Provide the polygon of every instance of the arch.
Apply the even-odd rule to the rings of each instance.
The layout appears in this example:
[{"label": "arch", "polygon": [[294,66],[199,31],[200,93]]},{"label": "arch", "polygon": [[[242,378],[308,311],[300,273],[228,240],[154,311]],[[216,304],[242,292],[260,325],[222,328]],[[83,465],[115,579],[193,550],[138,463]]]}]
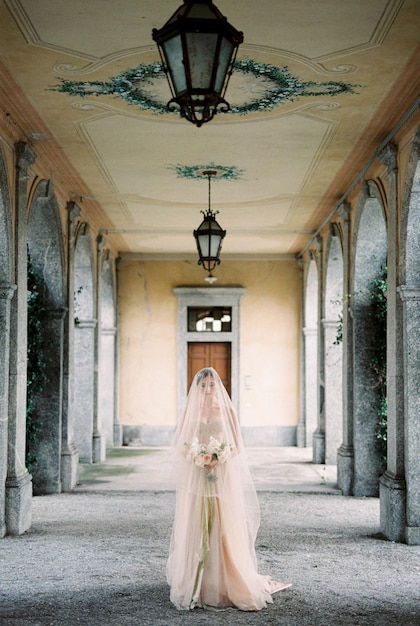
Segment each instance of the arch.
[{"label": "arch", "polygon": [[343,253],[338,231],[334,225],[327,244],[327,250],[324,304],[325,316],[323,321],[324,333],[325,379],[325,463],[330,464],[337,464],[337,452],[342,440],[342,429],[343,415],[342,404],[343,382],[342,372],[343,358],[342,342],[339,336],[343,307]]},{"label": "arch", "polygon": [[304,396],[305,414],[304,418],[305,424],[305,445],[311,448],[313,435],[317,428],[318,414],[318,393],[317,389],[318,383],[318,270],[315,260],[311,255],[307,268],[305,288],[303,340],[304,346]]},{"label": "arch", "polygon": [[355,222],[355,232],[353,244],[353,290],[351,312],[353,319],[353,406],[354,496],[377,496],[379,489],[380,459],[376,444],[376,434],[379,407],[378,388],[378,379],[372,368],[372,362],[375,346],[375,323],[371,294],[375,282],[381,276],[386,265],[387,243],[387,233],[383,206],[381,202],[379,191],[374,183],[370,181],[366,185],[359,204]]},{"label": "arch", "polygon": [[[65,314],[64,301],[64,260],[63,237],[57,201],[52,192],[51,183],[44,180],[37,185],[31,201],[28,224],[28,250],[30,267],[39,290],[42,308],[40,313],[42,328],[41,357],[44,363],[46,382],[35,390],[30,420],[37,424],[38,432],[35,440],[29,438],[27,451],[34,460],[31,469],[35,494],[57,493],[61,492],[61,449],[62,433],[63,351],[64,333],[63,322]],[[34,286],[29,282],[29,288]],[[32,349],[29,342],[28,349]]]},{"label": "arch", "polygon": [[418,457],[418,446],[420,439],[420,425],[419,421],[420,405],[420,315],[420,276],[419,272],[420,252],[420,130],[415,139],[409,162],[403,203],[401,233],[401,253],[402,283],[399,290],[403,308],[403,343],[404,365],[404,458],[406,489],[406,520],[405,537],[408,544],[420,544],[420,465]]},{"label": "arch", "polygon": [[74,418],[74,441],[79,453],[80,460],[84,462],[93,462],[94,408],[95,396],[94,367],[95,359],[95,333],[96,327],[94,295],[95,291],[93,246],[88,224],[81,223],[76,234],[74,262],[74,312],[75,316],[74,343],[74,400],[73,404]]},{"label": "arch", "polygon": [[117,421],[116,410],[116,336],[117,332],[116,325],[116,309],[115,284],[112,257],[106,252],[100,269],[101,273],[100,315],[101,325],[100,333],[99,370],[99,397],[98,402],[99,420],[105,437],[107,449],[121,444],[121,430]]}]

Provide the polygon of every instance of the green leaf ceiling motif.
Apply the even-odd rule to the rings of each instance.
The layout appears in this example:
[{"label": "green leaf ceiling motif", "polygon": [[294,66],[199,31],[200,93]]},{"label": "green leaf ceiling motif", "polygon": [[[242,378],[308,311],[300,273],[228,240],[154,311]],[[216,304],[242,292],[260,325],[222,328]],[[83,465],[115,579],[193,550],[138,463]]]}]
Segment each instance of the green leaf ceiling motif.
[{"label": "green leaf ceiling motif", "polygon": [[240,177],[244,170],[240,169],[235,166],[228,166],[218,165],[213,162],[205,165],[196,165],[190,166],[178,164],[169,168],[174,170],[179,178],[194,179],[207,179],[209,175],[205,172],[211,171],[215,173],[212,176],[212,180],[236,180]]},{"label": "green leaf ceiling motif", "polygon": [[[287,67],[277,67],[273,65],[256,62],[250,59],[235,61],[234,71],[254,78],[260,81],[258,92],[253,94],[251,88],[248,99],[241,104],[233,104],[227,114],[237,114],[244,115],[250,113],[271,110],[280,104],[306,96],[334,96],[344,93],[356,93],[355,88],[359,86],[339,81],[329,81],[325,82],[303,81],[290,73]],[[105,81],[77,81],[60,79],[61,83],[53,88],[53,90],[80,97],[110,95],[121,98],[131,105],[135,105],[145,110],[160,114],[169,113],[166,104],[154,92],[156,81],[165,78],[164,66],[159,62],[148,65],[141,64]]]}]

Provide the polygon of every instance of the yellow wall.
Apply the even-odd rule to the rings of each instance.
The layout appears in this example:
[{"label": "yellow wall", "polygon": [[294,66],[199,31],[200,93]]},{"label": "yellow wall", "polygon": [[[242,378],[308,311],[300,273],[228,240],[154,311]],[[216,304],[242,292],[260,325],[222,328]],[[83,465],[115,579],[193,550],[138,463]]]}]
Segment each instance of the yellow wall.
[{"label": "yellow wall", "polygon": [[[299,362],[300,276],[295,260],[283,261],[261,261],[252,263],[224,261],[215,273],[219,279],[214,285],[218,287],[242,286],[247,290],[241,300],[240,357],[240,416],[243,427],[275,426],[297,426],[299,411]],[[179,286],[209,286],[204,282],[205,272],[193,262],[177,262],[122,260],[119,269],[120,406],[120,421],[125,426],[147,425],[153,427],[174,426],[176,422],[177,404],[177,298],[172,289]],[[251,388],[245,389],[245,377],[249,377]]]}]

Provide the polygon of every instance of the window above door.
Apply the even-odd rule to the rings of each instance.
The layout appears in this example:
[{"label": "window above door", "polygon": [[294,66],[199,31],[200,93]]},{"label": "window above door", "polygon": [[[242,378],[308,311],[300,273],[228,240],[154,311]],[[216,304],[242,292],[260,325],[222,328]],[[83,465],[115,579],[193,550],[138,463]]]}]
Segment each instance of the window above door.
[{"label": "window above door", "polygon": [[188,307],[188,332],[231,332],[232,328],[232,307]]}]

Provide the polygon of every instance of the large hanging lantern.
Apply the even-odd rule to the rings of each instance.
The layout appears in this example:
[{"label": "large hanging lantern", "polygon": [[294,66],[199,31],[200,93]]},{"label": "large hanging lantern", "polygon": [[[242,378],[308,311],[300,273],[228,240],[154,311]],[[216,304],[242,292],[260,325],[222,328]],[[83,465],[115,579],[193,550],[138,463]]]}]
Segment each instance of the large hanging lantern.
[{"label": "large hanging lantern", "polygon": [[193,231],[194,237],[196,241],[199,257],[198,264],[203,266],[204,269],[209,272],[209,279],[215,280],[211,273],[214,268],[220,264],[220,254],[223,240],[227,232],[222,229],[215,218],[218,212],[211,211],[211,176],[217,175],[215,171],[207,170],[202,173],[208,176],[209,189],[208,196],[209,205],[207,212],[202,211],[204,218],[198,229]]},{"label": "large hanging lantern", "polygon": [[167,75],[172,97],[167,106],[170,111],[180,110],[180,115],[199,127],[213,118],[219,107],[221,111],[228,111],[230,106],[224,97],[238,49],[243,40],[243,33],[235,29],[220,12],[211,0],[184,0],[184,2],[161,29],[153,29],[152,36],[158,47]]}]

